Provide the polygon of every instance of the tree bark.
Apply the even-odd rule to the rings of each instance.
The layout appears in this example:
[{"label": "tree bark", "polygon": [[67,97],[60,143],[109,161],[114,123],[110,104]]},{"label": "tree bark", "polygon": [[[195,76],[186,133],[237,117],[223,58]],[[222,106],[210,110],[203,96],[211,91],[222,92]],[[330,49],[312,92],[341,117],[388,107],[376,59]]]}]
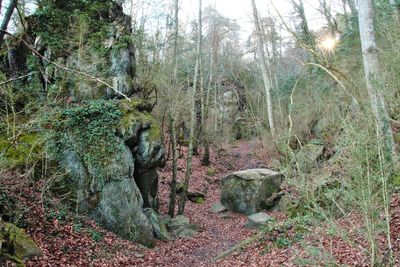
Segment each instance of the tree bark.
[{"label": "tree bark", "polygon": [[0,27],[1,31],[0,32],[0,46],[3,42],[4,36],[5,36],[5,32],[3,31],[6,31],[9,23],[11,19],[13,13],[16,7],[17,1],[15,0],[10,0],[9,5],[4,15],[4,17],[2,23]]},{"label": "tree bark", "polygon": [[358,0],[358,11],[359,27],[365,76],[367,89],[370,100],[371,108],[376,121],[380,136],[383,139],[385,148],[386,156],[393,160],[395,155],[394,140],[389,117],[386,110],[384,97],[382,91],[377,86],[383,86],[382,79],[379,70],[380,69],[378,55],[378,51],[375,38],[373,19],[374,17],[373,4],[372,0]]},{"label": "tree bark", "polygon": [[175,24],[174,39],[173,62],[174,69],[172,82],[173,88],[173,93],[171,101],[171,108],[169,116],[170,116],[169,121],[170,121],[169,125],[170,129],[170,136],[172,144],[172,167],[173,169],[171,185],[170,200],[168,214],[171,218],[175,216],[176,195],[177,173],[177,144],[176,135],[175,122],[174,124],[176,114],[175,103],[175,93],[177,89],[177,48],[178,42],[179,20],[178,14],[179,10],[179,0],[175,0],[174,16]]},{"label": "tree bark", "polygon": [[199,27],[197,39],[196,57],[195,70],[193,82],[193,86],[189,92],[189,97],[191,114],[190,121],[190,128],[188,150],[187,163],[187,167],[182,191],[180,195],[180,200],[178,210],[178,214],[180,215],[184,214],[185,204],[186,204],[187,192],[191,175],[192,161],[193,152],[194,134],[196,118],[196,111],[195,109],[196,105],[195,96],[198,80],[199,68],[200,64],[201,42],[202,35],[201,31],[202,25],[202,0],[199,0]]},{"label": "tree bark", "polygon": [[257,47],[259,63],[260,64],[263,78],[265,93],[266,97],[267,111],[268,118],[271,134],[274,138],[276,135],[276,131],[274,121],[271,94],[271,82],[269,78],[267,64],[264,51],[264,47],[261,30],[259,22],[258,13],[255,2],[255,0],[251,0],[252,4],[253,12],[254,23],[256,32],[257,40]]}]

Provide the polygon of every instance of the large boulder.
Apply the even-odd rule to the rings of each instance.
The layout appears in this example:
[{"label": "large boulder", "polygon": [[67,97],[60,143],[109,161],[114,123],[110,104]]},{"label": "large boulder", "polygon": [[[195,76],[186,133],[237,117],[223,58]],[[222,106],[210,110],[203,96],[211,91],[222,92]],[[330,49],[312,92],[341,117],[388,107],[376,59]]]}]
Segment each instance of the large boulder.
[{"label": "large boulder", "polygon": [[222,179],[221,203],[230,210],[233,211],[246,214],[252,214],[264,209],[272,208],[276,202],[275,194],[279,192],[284,178],[282,174],[268,169],[250,169],[231,173]]},{"label": "large boulder", "polygon": [[0,259],[3,258],[13,261],[17,263],[21,263],[23,259],[27,259],[42,255],[42,251],[34,241],[28,236],[24,230],[18,227],[11,223],[4,222],[0,222],[0,242],[1,246],[0,251]]},{"label": "large boulder", "polygon": [[66,152],[63,163],[69,175],[75,178],[77,182],[76,188],[79,210],[84,213],[88,214],[97,221],[101,223],[108,229],[128,239],[135,240],[146,246],[154,246],[154,240],[152,226],[142,210],[143,206],[143,198],[139,189],[134,180],[134,159],[130,150],[127,146],[123,146],[124,148],[121,152],[114,155],[114,158],[106,168],[108,173],[113,175],[105,179],[99,179],[94,172],[87,167],[77,154],[71,151]]}]

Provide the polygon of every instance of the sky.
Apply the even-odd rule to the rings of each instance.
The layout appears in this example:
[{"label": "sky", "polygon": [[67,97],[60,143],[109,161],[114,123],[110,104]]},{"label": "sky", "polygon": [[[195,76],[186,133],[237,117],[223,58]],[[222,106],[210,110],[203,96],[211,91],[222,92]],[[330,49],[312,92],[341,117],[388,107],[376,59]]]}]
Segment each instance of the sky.
[{"label": "sky", "polygon": [[[236,20],[237,24],[241,26],[241,39],[246,40],[251,34],[253,30],[252,11],[251,0],[203,0],[203,8],[215,5],[216,9],[224,16],[231,19]],[[271,1],[285,19],[289,26],[293,26],[293,19],[289,19],[293,10],[292,5],[290,0],[256,0],[257,7],[262,17],[271,15],[277,17],[274,8],[270,5]],[[316,31],[324,25],[324,21],[321,14],[316,10],[319,6],[319,0],[303,0],[305,7],[306,15],[310,28]],[[198,0],[179,0],[180,4],[180,12],[179,17],[186,25],[190,25],[190,22],[197,18],[198,10]],[[151,6],[147,11],[148,13],[152,13],[152,8],[159,9],[158,12],[165,13],[169,11],[165,9],[159,7],[160,6],[173,3],[173,0],[125,0],[126,3],[134,2],[135,3],[149,2]],[[328,4],[332,2],[332,10],[334,14],[342,10],[338,3],[342,1],[339,0],[327,0]],[[149,23],[149,28],[156,28],[159,26]],[[8,4],[8,0],[3,1],[3,7]],[[129,7],[125,11],[129,12]],[[2,14],[0,14],[0,18],[2,18]]]},{"label": "sky", "polygon": [[[215,5],[217,10],[223,15],[231,19],[236,20],[241,27],[241,35],[243,39],[250,35],[253,30],[252,11],[251,0],[203,0],[203,7]],[[290,16],[293,10],[292,5],[290,0],[257,0],[256,1],[257,8],[261,15],[262,16],[268,16],[270,11],[272,16],[276,16],[276,13],[270,2],[271,1],[276,8],[290,25]],[[324,25],[324,21],[321,14],[318,12],[319,4],[319,0],[303,0],[305,7],[306,15],[310,28],[316,31]],[[180,9],[181,7],[181,18],[187,21],[197,18],[198,0],[181,0]],[[332,9],[333,13],[341,12],[341,8],[339,6],[339,0],[327,0],[328,3],[332,3]]]}]

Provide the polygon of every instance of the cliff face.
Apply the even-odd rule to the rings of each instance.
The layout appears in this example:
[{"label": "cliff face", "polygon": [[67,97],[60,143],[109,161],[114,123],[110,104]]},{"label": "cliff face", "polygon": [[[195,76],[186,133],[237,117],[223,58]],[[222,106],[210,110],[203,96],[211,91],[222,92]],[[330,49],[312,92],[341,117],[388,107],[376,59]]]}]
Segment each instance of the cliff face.
[{"label": "cliff face", "polygon": [[135,61],[132,36],[130,26],[130,18],[124,14],[121,6],[114,2],[101,0],[93,1],[74,0],[70,1],[47,0],[42,1],[37,12],[29,18],[29,34],[33,38],[36,49],[48,59],[74,70],[78,70],[86,74],[65,75],[65,71],[61,71],[53,65],[42,59],[36,63],[45,67],[45,72],[41,78],[41,82],[46,86],[44,93],[51,94],[58,90],[71,96],[73,100],[97,99],[103,97],[113,98],[122,96],[122,94],[129,96],[133,94],[139,95],[143,93],[135,85]]},{"label": "cliff face", "polygon": [[26,87],[36,93],[43,103],[49,103],[44,127],[51,137],[48,141],[53,155],[67,175],[65,181],[76,194],[77,210],[90,216],[108,228],[125,238],[135,240],[147,246],[154,245],[153,223],[146,216],[142,209],[149,208],[157,210],[158,204],[157,194],[158,186],[158,178],[156,168],[163,162],[164,152],[160,128],[150,113],[152,106],[146,98],[150,93],[135,82],[135,69],[136,65],[129,17],[124,14],[121,6],[113,1],[98,0],[94,1],[76,0],[42,0],[36,13],[27,19],[29,26],[25,38],[42,57],[20,47],[22,43],[18,42],[9,49],[15,55],[8,58],[18,58],[18,64],[8,64],[9,73],[35,73],[27,80],[23,81]]}]

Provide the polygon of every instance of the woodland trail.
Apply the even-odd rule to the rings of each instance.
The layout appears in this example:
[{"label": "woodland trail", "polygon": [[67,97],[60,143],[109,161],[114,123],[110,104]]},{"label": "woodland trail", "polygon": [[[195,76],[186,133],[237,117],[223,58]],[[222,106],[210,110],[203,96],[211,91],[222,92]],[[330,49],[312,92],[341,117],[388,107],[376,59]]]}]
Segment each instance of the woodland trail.
[{"label": "woodland trail", "polygon": [[[244,227],[247,222],[247,216],[239,214],[228,212],[221,214],[213,214],[209,211],[212,204],[220,200],[221,178],[231,172],[248,168],[265,167],[270,163],[270,159],[267,154],[261,152],[256,141],[240,141],[231,146],[227,146],[223,148],[219,155],[212,153],[212,164],[209,166],[202,166],[200,162],[202,156],[195,156],[193,160],[194,168],[193,174],[189,191],[196,191],[205,193],[206,197],[204,204],[199,204],[187,202],[186,215],[192,222],[200,227],[199,234],[192,238],[188,239],[181,239],[171,242],[158,242],[157,246],[159,250],[148,262],[145,255],[144,266],[215,266],[210,261],[215,257],[255,233],[255,231],[247,229]],[[160,199],[163,200],[161,204],[161,213],[165,214],[167,209],[168,201],[170,174],[171,165],[167,165],[160,173]],[[183,156],[179,161],[179,178],[182,179],[185,172],[185,160]]]},{"label": "woodland trail", "polygon": [[[42,184],[14,184],[24,179],[14,179],[17,174],[9,173],[8,188],[14,188],[14,194],[17,199],[30,208],[26,215],[29,227],[28,232],[43,250],[44,256],[27,262],[27,266],[144,266],[182,267],[193,266],[299,266],[299,259],[308,260],[311,256],[306,248],[321,247],[330,255],[331,263],[347,266],[368,266],[369,262],[364,249],[368,244],[361,238],[354,236],[354,229],[350,226],[362,227],[362,220],[355,214],[351,218],[335,220],[336,225],[351,235],[357,242],[358,246],[353,246],[340,237],[326,234],[326,225],[317,225],[299,242],[294,242],[290,246],[278,247],[271,238],[278,238],[284,233],[275,233],[275,236],[267,235],[259,242],[252,242],[246,249],[238,251],[216,263],[211,262],[213,258],[254,234],[254,230],[246,229],[247,216],[235,213],[212,214],[209,210],[212,204],[220,200],[221,178],[232,171],[260,167],[271,167],[274,155],[265,148],[260,147],[256,141],[240,141],[221,150],[219,154],[212,150],[211,157],[212,165],[203,167],[200,162],[201,156],[193,157],[194,169],[190,187],[190,191],[202,192],[206,195],[205,204],[197,204],[187,201],[186,215],[192,222],[200,227],[199,234],[187,239],[180,238],[169,242],[157,241],[155,249],[147,249],[103,229],[87,218],[77,220],[72,217],[61,217],[61,210],[52,210],[57,217],[52,219],[42,205]],[[400,264],[400,196],[392,198],[392,214],[391,218],[392,236],[397,263]],[[160,178],[160,214],[166,214],[168,204],[171,167],[169,162],[164,168],[159,170]],[[179,159],[179,179],[182,180],[185,173],[185,156]],[[277,212],[267,212],[280,223],[287,219],[284,214]],[[290,239],[298,234],[294,228],[283,234]],[[312,262],[326,262],[327,258],[314,258]],[[382,238],[383,247],[386,239]]]}]

